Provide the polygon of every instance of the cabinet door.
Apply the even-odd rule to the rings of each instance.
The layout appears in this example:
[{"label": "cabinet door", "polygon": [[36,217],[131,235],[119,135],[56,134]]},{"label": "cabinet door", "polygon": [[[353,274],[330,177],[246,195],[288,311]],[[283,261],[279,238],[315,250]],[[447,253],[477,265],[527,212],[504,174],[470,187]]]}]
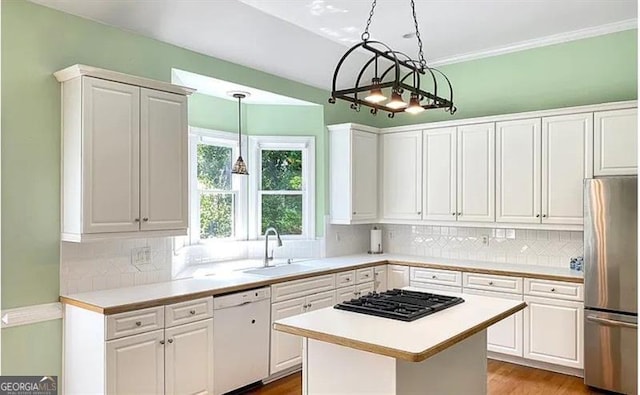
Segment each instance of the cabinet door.
[{"label": "cabinet door", "polygon": [[[298,336],[288,334],[271,329],[270,373],[272,375],[278,372],[297,365],[302,362],[302,339]],[[271,317],[272,323],[277,320],[301,314],[305,312],[305,297],[285,301],[272,304]]]},{"label": "cabinet door", "polygon": [[421,193],[422,143],[422,131],[387,134],[383,136],[383,216],[388,219],[421,219],[422,204]]},{"label": "cabinet door", "polygon": [[377,195],[378,191],[377,186],[378,147],[376,134],[355,130],[352,135],[352,151],[351,156],[352,176],[352,219],[358,220],[377,219]]},{"label": "cabinet door", "polygon": [[164,330],[158,330],[151,332],[122,338],[106,342],[106,393],[111,394],[161,394],[165,392],[164,383]]},{"label": "cabinet door", "polygon": [[540,171],[541,149],[540,145],[541,141],[540,118],[532,119],[502,122],[496,123],[496,222],[535,223],[540,223],[541,215],[541,180]]},{"label": "cabinet door", "polygon": [[336,303],[340,303],[356,298],[355,290],[355,286],[350,286],[346,287],[340,288],[336,290],[336,295],[335,297]]},{"label": "cabinet door", "polygon": [[458,163],[457,170],[458,174],[457,179],[458,186],[457,191],[457,216],[459,221],[493,222],[495,218],[495,191],[494,187],[495,171],[494,140],[494,123],[463,126],[458,128],[457,157]]},{"label": "cabinet door", "polygon": [[524,358],[536,360],[581,369],[583,368],[583,304],[579,302],[530,297],[523,298],[528,306],[524,311]]},{"label": "cabinet door", "polygon": [[388,289],[387,284],[387,265],[382,265],[374,267],[375,290],[377,292],[383,292]]},{"label": "cabinet door", "polygon": [[456,128],[448,128],[428,130],[423,133],[423,177],[422,181],[423,213],[422,218],[430,220],[456,220]]},{"label": "cabinet door", "polygon": [[140,229],[147,230],[187,229],[188,213],[188,165],[187,100],[186,96],[142,88],[141,93],[141,186],[140,207],[142,220]]},{"label": "cabinet door", "polygon": [[588,113],[543,118],[542,125],[542,223],[557,224],[583,224],[583,190],[584,178],[592,178],[593,127],[592,114]]},{"label": "cabinet door", "polygon": [[637,121],[637,108],[599,112],[594,113],[595,134],[594,149],[594,176],[620,175],[633,175],[637,174],[637,142],[638,138]]},{"label": "cabinet door", "polygon": [[387,283],[388,289],[393,289],[397,288],[399,289],[404,287],[409,286],[409,279],[410,271],[408,266],[394,265],[387,265]]},{"label": "cabinet door", "polygon": [[312,311],[332,306],[336,304],[336,293],[333,291],[329,291],[307,296],[306,299],[307,311]]},{"label": "cabinet door", "polygon": [[82,126],[83,133],[82,144],[82,158],[83,233],[125,232],[139,230],[139,211],[140,121],[140,88],[125,84],[87,77],[83,77]]},{"label": "cabinet door", "polygon": [[[523,356],[523,312],[520,311],[508,317],[489,327],[487,331],[487,348],[489,351],[521,357]],[[507,294],[495,292],[474,290],[465,288],[463,293],[473,295],[477,295],[504,299],[517,300],[523,300],[522,295]]]},{"label": "cabinet door", "polygon": [[167,329],[165,333],[165,376],[166,394],[213,394],[213,319],[207,319],[193,323],[181,325]]},{"label": "cabinet door", "polygon": [[355,290],[357,297],[366,295],[375,291],[375,286],[373,281],[365,283],[359,284],[355,286]]}]

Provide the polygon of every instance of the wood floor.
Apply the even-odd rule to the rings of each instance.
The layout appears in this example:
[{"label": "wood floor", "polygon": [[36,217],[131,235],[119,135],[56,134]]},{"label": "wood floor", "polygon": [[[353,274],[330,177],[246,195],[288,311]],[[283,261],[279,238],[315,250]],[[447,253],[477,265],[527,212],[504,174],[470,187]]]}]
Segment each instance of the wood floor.
[{"label": "wood floor", "polygon": [[[584,385],[582,378],[565,375],[503,362],[488,360],[488,395],[557,395],[600,394],[600,392],[595,392]],[[302,381],[301,374],[297,373],[266,385],[248,393],[252,395],[302,395]]]}]

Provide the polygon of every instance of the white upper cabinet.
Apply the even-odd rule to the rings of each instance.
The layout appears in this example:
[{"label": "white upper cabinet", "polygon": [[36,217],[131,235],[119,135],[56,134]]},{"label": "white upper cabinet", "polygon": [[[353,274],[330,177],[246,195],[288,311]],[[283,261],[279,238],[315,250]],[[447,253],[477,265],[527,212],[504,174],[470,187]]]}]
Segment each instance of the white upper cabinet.
[{"label": "white upper cabinet", "polygon": [[141,142],[141,180],[140,213],[142,230],[186,229],[188,214],[188,167],[187,96],[142,88],[141,93],[141,126],[140,130]]},{"label": "white upper cabinet", "polygon": [[541,122],[539,118],[501,122],[496,123],[496,222],[533,223],[539,223],[541,214],[540,210],[541,188],[540,166]]},{"label": "white upper cabinet", "polygon": [[62,241],[78,241],[114,237],[132,237],[144,230],[145,236],[186,234],[187,225],[188,197],[187,94],[191,93],[191,89],[79,65],[54,73],[62,85],[63,98],[62,199]]},{"label": "white upper cabinet", "polygon": [[595,132],[594,153],[594,176],[621,175],[633,175],[637,174],[637,142],[638,138],[637,121],[637,108],[627,109],[597,112],[594,113]]},{"label": "white upper cabinet", "polygon": [[495,194],[494,181],[495,177],[494,132],[494,123],[485,123],[458,127],[457,186],[457,221],[493,222],[495,218]]},{"label": "white upper cabinet", "polygon": [[583,190],[584,178],[591,178],[593,166],[591,153],[593,149],[593,113],[585,113],[542,118],[542,224],[572,224],[579,225],[583,224]]},{"label": "white upper cabinet", "polygon": [[[75,117],[79,116],[83,133],[80,139],[70,142],[75,136],[65,136],[64,157],[79,156],[65,165],[64,181],[76,196],[66,195],[71,201],[65,201],[65,227],[69,226],[69,231],[81,233],[125,232],[138,230],[139,206],[139,187],[140,145],[139,122],[140,88],[130,85],[87,77],[73,82],[82,86],[82,98],[76,97],[75,86],[65,90],[65,94],[69,95],[73,94],[73,99],[81,100],[81,114],[65,114],[64,121],[76,121]],[[78,204],[74,208],[72,202]]]},{"label": "white upper cabinet", "polygon": [[376,222],[378,211],[377,203],[378,189],[378,137],[376,133],[354,129],[354,125],[347,124],[329,127],[330,138],[330,223],[339,224],[365,223]]},{"label": "white upper cabinet", "polygon": [[456,154],[456,127],[426,130],[423,135],[423,165],[422,194],[423,200],[422,204],[423,210],[422,218],[426,220],[446,220],[450,221],[456,219],[456,175],[457,169]]},{"label": "white upper cabinet", "polygon": [[417,220],[421,219],[422,209],[422,130],[398,133],[387,134],[383,135],[383,187],[382,191],[383,203],[383,218],[388,219],[396,219]]}]

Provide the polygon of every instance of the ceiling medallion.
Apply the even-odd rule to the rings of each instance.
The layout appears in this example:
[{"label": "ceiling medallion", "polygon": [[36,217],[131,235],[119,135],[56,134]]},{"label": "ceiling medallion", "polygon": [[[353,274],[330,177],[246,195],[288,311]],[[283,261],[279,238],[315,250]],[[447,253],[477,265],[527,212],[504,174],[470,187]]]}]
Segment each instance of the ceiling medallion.
[{"label": "ceiling medallion", "polygon": [[[365,29],[361,36],[362,41],[349,49],[342,57],[338,63],[334,72],[331,97],[329,103],[334,104],[337,98],[350,102],[352,110],[359,111],[362,105],[372,108],[370,112],[375,115],[380,111],[387,111],[391,119],[399,112],[417,114],[428,109],[442,108],[451,114],[455,113],[457,109],[453,102],[453,90],[450,82],[446,75],[437,69],[428,67],[424,57],[421,37],[419,32],[414,0],[410,1],[415,28],[415,34],[418,44],[418,60],[414,60],[402,52],[395,51],[382,42],[370,40],[369,28],[377,1],[373,1]],[[336,84],[340,69],[344,62],[353,52],[359,48],[371,54],[371,58],[364,64],[356,78],[354,87],[346,89],[337,89]],[[438,81],[445,82],[448,87],[448,98],[438,95]],[[373,77],[370,84],[361,85],[363,77],[367,71],[373,71]],[[404,102],[403,95],[406,91],[409,96],[409,102]]]}]

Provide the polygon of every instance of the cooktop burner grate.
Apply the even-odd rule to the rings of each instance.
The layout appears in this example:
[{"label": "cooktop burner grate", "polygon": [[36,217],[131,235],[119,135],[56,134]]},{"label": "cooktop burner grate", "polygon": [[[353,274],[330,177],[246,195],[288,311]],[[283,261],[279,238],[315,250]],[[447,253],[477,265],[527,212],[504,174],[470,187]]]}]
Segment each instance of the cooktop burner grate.
[{"label": "cooktop burner grate", "polygon": [[374,292],[356,299],[345,301],[334,306],[337,309],[405,321],[412,321],[464,302],[464,298],[433,294],[431,293],[394,289],[385,292],[379,293]]}]

